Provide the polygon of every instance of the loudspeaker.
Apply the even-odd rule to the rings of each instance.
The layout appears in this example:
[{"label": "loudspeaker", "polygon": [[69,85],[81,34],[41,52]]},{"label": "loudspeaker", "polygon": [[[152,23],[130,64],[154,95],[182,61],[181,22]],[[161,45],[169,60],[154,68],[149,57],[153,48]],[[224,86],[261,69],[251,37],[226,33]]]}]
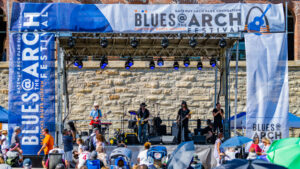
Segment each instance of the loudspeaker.
[{"label": "loudspeaker", "polygon": [[172,136],[176,137],[174,138],[177,139],[179,130],[177,125],[173,125],[171,129],[171,132]]},{"label": "loudspeaker", "polygon": [[175,144],[175,136],[162,136],[162,143],[165,144]]},{"label": "loudspeaker", "polygon": [[139,142],[136,134],[124,134],[126,135],[125,138],[125,143],[128,145],[132,145],[139,144]]},{"label": "loudspeaker", "polygon": [[149,142],[152,144],[160,144],[161,142],[161,136],[154,136],[156,137],[151,137],[149,138]]},{"label": "loudspeaker", "polygon": [[197,119],[197,129],[200,129],[201,127],[201,120],[199,119]]},{"label": "loudspeaker", "polygon": [[205,136],[197,135],[195,136],[193,136],[194,143],[197,144],[206,144],[206,137]]},{"label": "loudspeaker", "polygon": [[157,127],[157,131],[159,136],[166,135],[166,125],[161,125],[158,129]]}]

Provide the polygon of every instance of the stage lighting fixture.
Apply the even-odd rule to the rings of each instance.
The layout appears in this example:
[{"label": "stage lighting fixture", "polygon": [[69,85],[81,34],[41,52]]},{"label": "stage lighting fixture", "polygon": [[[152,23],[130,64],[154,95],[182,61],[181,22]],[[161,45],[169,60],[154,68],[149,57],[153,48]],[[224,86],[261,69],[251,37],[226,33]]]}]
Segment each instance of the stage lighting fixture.
[{"label": "stage lighting fixture", "polygon": [[127,60],[128,64],[130,67],[134,65],[134,62],[132,58],[130,56]]},{"label": "stage lighting fixture", "polygon": [[75,46],[75,39],[71,37],[68,39],[68,45],[71,49],[72,48]]},{"label": "stage lighting fixture", "polygon": [[100,63],[100,67],[101,69],[105,69],[105,68],[108,64],[108,60],[106,56],[103,56]]},{"label": "stage lighting fixture", "polygon": [[80,60],[78,63],[78,67],[80,70],[83,66],[83,62]]},{"label": "stage lighting fixture", "polygon": [[157,61],[157,65],[159,66],[163,66],[164,65],[164,61],[162,57],[160,57]]},{"label": "stage lighting fixture", "polygon": [[78,61],[77,57],[74,61],[74,66],[78,67],[79,63],[79,59]]},{"label": "stage lighting fixture", "polygon": [[227,44],[226,40],[222,38],[219,42],[219,45],[221,48],[225,48]]},{"label": "stage lighting fixture", "polygon": [[190,61],[189,57],[185,57],[184,62],[184,66],[187,67],[190,65]]},{"label": "stage lighting fixture", "polygon": [[179,69],[179,65],[178,61],[175,61],[173,66],[175,70],[178,70]]},{"label": "stage lighting fixture", "polygon": [[136,48],[138,45],[138,40],[137,42],[136,38],[132,38],[134,39],[131,39],[130,44],[133,48]]},{"label": "stage lighting fixture", "polygon": [[106,48],[108,45],[108,40],[104,37],[100,39],[100,45],[102,48]]},{"label": "stage lighting fixture", "polygon": [[169,45],[169,40],[166,38],[164,38],[163,40],[162,38],[161,45],[163,48],[167,48]]},{"label": "stage lighting fixture", "polygon": [[199,61],[197,65],[197,69],[199,70],[203,70],[202,69],[203,66],[202,61]]},{"label": "stage lighting fixture", "polygon": [[213,58],[211,58],[210,61],[210,65],[213,67],[217,66],[216,65],[216,60]]},{"label": "stage lighting fixture", "polygon": [[152,60],[151,60],[149,65],[150,69],[155,69],[155,62]]},{"label": "stage lighting fixture", "polygon": [[131,66],[129,66],[129,62],[127,60],[125,63],[125,69],[129,70]]},{"label": "stage lighting fixture", "polygon": [[197,45],[197,41],[196,38],[195,40],[193,36],[189,41],[189,45],[193,48],[195,48]]}]

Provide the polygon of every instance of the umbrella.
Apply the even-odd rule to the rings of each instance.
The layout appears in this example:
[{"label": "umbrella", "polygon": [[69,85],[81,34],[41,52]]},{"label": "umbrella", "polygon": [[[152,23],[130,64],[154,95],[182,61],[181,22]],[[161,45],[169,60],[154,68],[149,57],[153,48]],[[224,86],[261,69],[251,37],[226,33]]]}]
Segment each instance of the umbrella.
[{"label": "umbrella", "polygon": [[285,169],[287,168],[274,164],[261,160],[249,160],[239,159],[235,159],[230,161],[229,161],[225,164],[222,165],[218,167],[213,168],[216,169],[249,169],[253,168],[254,169]]},{"label": "umbrella", "polygon": [[282,139],[274,141],[270,147],[268,151],[269,152],[271,152],[278,149],[288,146],[296,144],[298,144],[299,146],[300,142],[300,138],[284,138],[286,139]]},{"label": "umbrella", "polygon": [[171,155],[171,156],[167,164],[167,168],[170,169],[179,169],[188,168],[189,165],[193,157],[195,151],[194,142],[192,141],[188,141],[190,142],[184,142],[179,145],[174,151]]},{"label": "umbrella", "polygon": [[268,151],[267,157],[270,161],[270,162],[287,167],[290,169],[299,169],[300,167],[300,145],[298,144],[290,145],[288,145],[278,149],[270,151]]},{"label": "umbrella", "polygon": [[230,147],[242,146],[242,145],[251,141],[253,140],[246,137],[240,136],[236,136],[234,137],[233,137],[227,140],[223,143],[221,144],[221,148]]}]

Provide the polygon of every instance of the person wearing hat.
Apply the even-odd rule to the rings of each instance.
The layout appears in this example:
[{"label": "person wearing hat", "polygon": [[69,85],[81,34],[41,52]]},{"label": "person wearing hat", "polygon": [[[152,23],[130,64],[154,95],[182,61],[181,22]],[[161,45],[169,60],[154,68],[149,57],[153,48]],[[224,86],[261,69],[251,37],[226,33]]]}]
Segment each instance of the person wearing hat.
[{"label": "person wearing hat", "polygon": [[[94,128],[98,128],[100,131],[101,133],[101,125],[99,125],[100,121],[103,116],[101,110],[99,109],[99,105],[96,101],[93,106],[94,106],[94,108],[90,113],[90,121],[91,119],[90,125],[94,126],[92,127]],[[105,115],[104,116],[105,118]]]},{"label": "person wearing hat", "polygon": [[178,141],[179,143],[183,141],[188,141],[188,132],[189,134],[188,126],[189,120],[191,117],[190,110],[188,108],[186,101],[182,101],[181,106],[181,107],[178,112],[176,120],[177,120],[177,124],[179,129],[178,132]]},{"label": "person wearing hat", "polygon": [[138,121],[138,137],[141,144],[145,143],[148,138],[147,139],[148,133],[148,122],[150,114],[149,110],[147,109],[146,108],[147,105],[144,103],[143,103],[140,105],[140,109],[137,111],[136,118]]},{"label": "person wearing hat", "polygon": [[32,167],[32,163],[30,159],[29,158],[25,158],[27,159],[24,159],[23,164],[23,168],[26,169],[31,169]]}]

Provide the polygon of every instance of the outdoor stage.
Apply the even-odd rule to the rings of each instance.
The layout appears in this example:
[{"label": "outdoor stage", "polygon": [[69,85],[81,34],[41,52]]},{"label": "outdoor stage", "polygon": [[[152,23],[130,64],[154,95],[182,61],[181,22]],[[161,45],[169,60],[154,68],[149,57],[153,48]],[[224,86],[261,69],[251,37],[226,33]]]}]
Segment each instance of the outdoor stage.
[{"label": "outdoor stage", "polygon": [[[214,145],[195,145],[195,154],[197,155],[205,169],[209,169],[214,167],[215,165],[216,167],[216,161],[213,154],[214,150]],[[134,164],[137,163],[137,157],[139,152],[144,150],[144,146],[140,145],[134,145],[130,146],[130,145],[126,148],[130,148],[128,149],[132,150],[132,161]],[[167,153],[170,154],[176,149],[178,145],[162,145],[160,146],[165,146],[167,149]],[[107,154],[110,155],[111,151],[117,147],[115,146],[107,146],[106,149]],[[152,145],[155,146],[157,145]]]}]

